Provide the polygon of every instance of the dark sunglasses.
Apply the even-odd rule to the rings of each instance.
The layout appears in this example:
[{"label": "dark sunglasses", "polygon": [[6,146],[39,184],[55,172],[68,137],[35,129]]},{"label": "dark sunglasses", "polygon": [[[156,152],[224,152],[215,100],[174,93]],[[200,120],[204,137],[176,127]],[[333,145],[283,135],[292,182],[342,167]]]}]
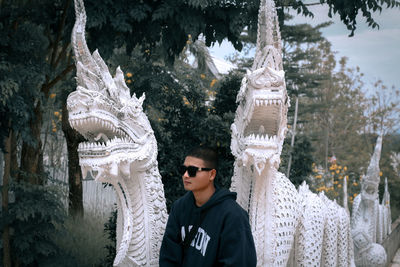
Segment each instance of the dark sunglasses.
[{"label": "dark sunglasses", "polygon": [[198,171],[209,171],[213,169],[214,168],[202,168],[194,166],[186,166],[182,165],[181,167],[180,165],[179,172],[183,175],[187,170],[189,177],[195,177]]}]

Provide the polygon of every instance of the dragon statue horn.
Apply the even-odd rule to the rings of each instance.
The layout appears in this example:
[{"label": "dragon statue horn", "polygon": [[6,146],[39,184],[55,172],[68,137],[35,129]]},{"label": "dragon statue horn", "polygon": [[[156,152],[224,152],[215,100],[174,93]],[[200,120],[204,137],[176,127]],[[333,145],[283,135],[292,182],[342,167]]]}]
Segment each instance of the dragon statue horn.
[{"label": "dragon statue horn", "polygon": [[253,63],[252,70],[259,69],[263,67],[269,67],[277,71],[283,70],[282,58],[281,53],[282,49],[278,18],[275,6],[274,1],[268,0],[261,0],[260,5],[258,20],[257,41],[255,58]]},{"label": "dragon statue horn", "polygon": [[86,19],[87,19],[84,4],[82,0],[74,0],[75,6],[76,21],[75,22],[71,37],[71,40],[76,63],[79,62],[88,69],[96,69],[97,65],[95,63],[87,46],[85,35]]},{"label": "dragon statue horn", "polygon": [[[118,66],[114,79],[111,75],[107,66],[97,50],[96,50],[91,54],[87,45],[85,36],[86,18],[86,13],[83,1],[81,0],[74,0],[75,5],[76,21],[72,33],[71,40],[77,68],[77,81],[78,85],[92,90],[103,91],[105,92],[117,101],[121,101],[130,98],[130,91],[125,83],[123,73]],[[137,101],[136,96],[132,96],[132,100]],[[78,90],[83,88],[78,88]]]},{"label": "dragon statue horn", "polygon": [[378,187],[380,180],[380,172],[379,163],[381,155],[382,143],[383,134],[380,134],[376,142],[375,148],[368,167],[366,176],[363,180],[364,182],[368,182],[373,184]]}]

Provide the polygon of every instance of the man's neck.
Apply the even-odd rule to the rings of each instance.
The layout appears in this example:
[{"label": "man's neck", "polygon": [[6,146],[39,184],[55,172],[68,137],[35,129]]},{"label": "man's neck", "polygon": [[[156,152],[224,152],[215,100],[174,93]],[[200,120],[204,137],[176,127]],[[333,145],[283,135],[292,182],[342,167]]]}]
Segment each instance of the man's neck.
[{"label": "man's neck", "polygon": [[214,185],[213,185],[201,191],[192,191],[194,196],[196,205],[197,207],[201,207],[203,205],[209,200],[216,190]]}]

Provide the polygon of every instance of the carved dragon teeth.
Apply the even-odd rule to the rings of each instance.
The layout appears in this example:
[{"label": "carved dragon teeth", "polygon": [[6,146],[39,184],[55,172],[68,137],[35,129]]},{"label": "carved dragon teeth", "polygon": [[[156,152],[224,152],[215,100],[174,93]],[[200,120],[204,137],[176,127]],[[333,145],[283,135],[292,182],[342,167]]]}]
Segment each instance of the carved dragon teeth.
[{"label": "carved dragon teeth", "polygon": [[[72,128],[83,134],[83,135],[89,139],[93,136],[97,136],[100,134],[106,135],[107,139],[111,139],[115,137],[119,137],[125,139],[129,143],[135,143],[129,135],[124,131],[119,128],[115,127],[113,123],[109,121],[95,117],[89,117],[85,118],[69,119]],[[108,140],[103,140],[106,141]]]},{"label": "carved dragon teeth", "polygon": [[256,141],[267,142],[271,142],[275,143],[277,138],[277,136],[276,135],[270,136],[267,135],[269,134],[262,135],[264,134],[251,134],[245,138],[247,139],[245,140],[250,141]]},{"label": "carved dragon teeth", "polygon": [[84,142],[80,143],[78,147],[78,151],[81,157],[86,156],[90,156],[94,157],[97,156],[107,156],[114,152],[122,151],[127,152],[136,150],[139,148],[139,144],[132,143],[126,138],[120,138],[116,137],[111,139],[104,143],[102,142]]},{"label": "carved dragon teeth", "polygon": [[[253,100],[253,101],[247,109],[252,111],[248,113],[253,115],[251,116],[246,116],[246,120],[244,120],[243,127],[243,135],[246,139],[247,143],[252,142],[270,142],[275,141],[280,129],[279,129],[281,121],[279,116],[282,112],[282,99],[261,98],[257,98]],[[275,135],[275,139],[271,138]],[[267,116],[265,115],[270,114]]]},{"label": "carved dragon teeth", "polygon": [[254,102],[256,107],[262,106],[275,105],[280,105],[282,104],[282,100],[280,99],[258,99],[254,100]]}]

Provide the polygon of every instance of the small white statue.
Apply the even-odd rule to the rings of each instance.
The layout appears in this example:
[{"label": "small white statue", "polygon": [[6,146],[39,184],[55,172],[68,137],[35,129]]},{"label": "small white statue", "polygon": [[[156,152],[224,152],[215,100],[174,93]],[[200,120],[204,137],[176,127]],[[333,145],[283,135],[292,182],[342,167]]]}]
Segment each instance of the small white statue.
[{"label": "small white statue", "polygon": [[355,261],[356,265],[365,267],[370,266],[386,266],[386,253],[384,249],[380,244],[383,240],[390,232],[390,228],[391,220],[390,215],[389,194],[386,181],[385,188],[385,195],[382,201],[382,205],[379,204],[378,188],[380,180],[380,174],[379,163],[382,145],[382,134],[378,138],[366,175],[364,175],[361,181],[361,192],[354,200],[353,204],[351,225],[355,251]]}]

